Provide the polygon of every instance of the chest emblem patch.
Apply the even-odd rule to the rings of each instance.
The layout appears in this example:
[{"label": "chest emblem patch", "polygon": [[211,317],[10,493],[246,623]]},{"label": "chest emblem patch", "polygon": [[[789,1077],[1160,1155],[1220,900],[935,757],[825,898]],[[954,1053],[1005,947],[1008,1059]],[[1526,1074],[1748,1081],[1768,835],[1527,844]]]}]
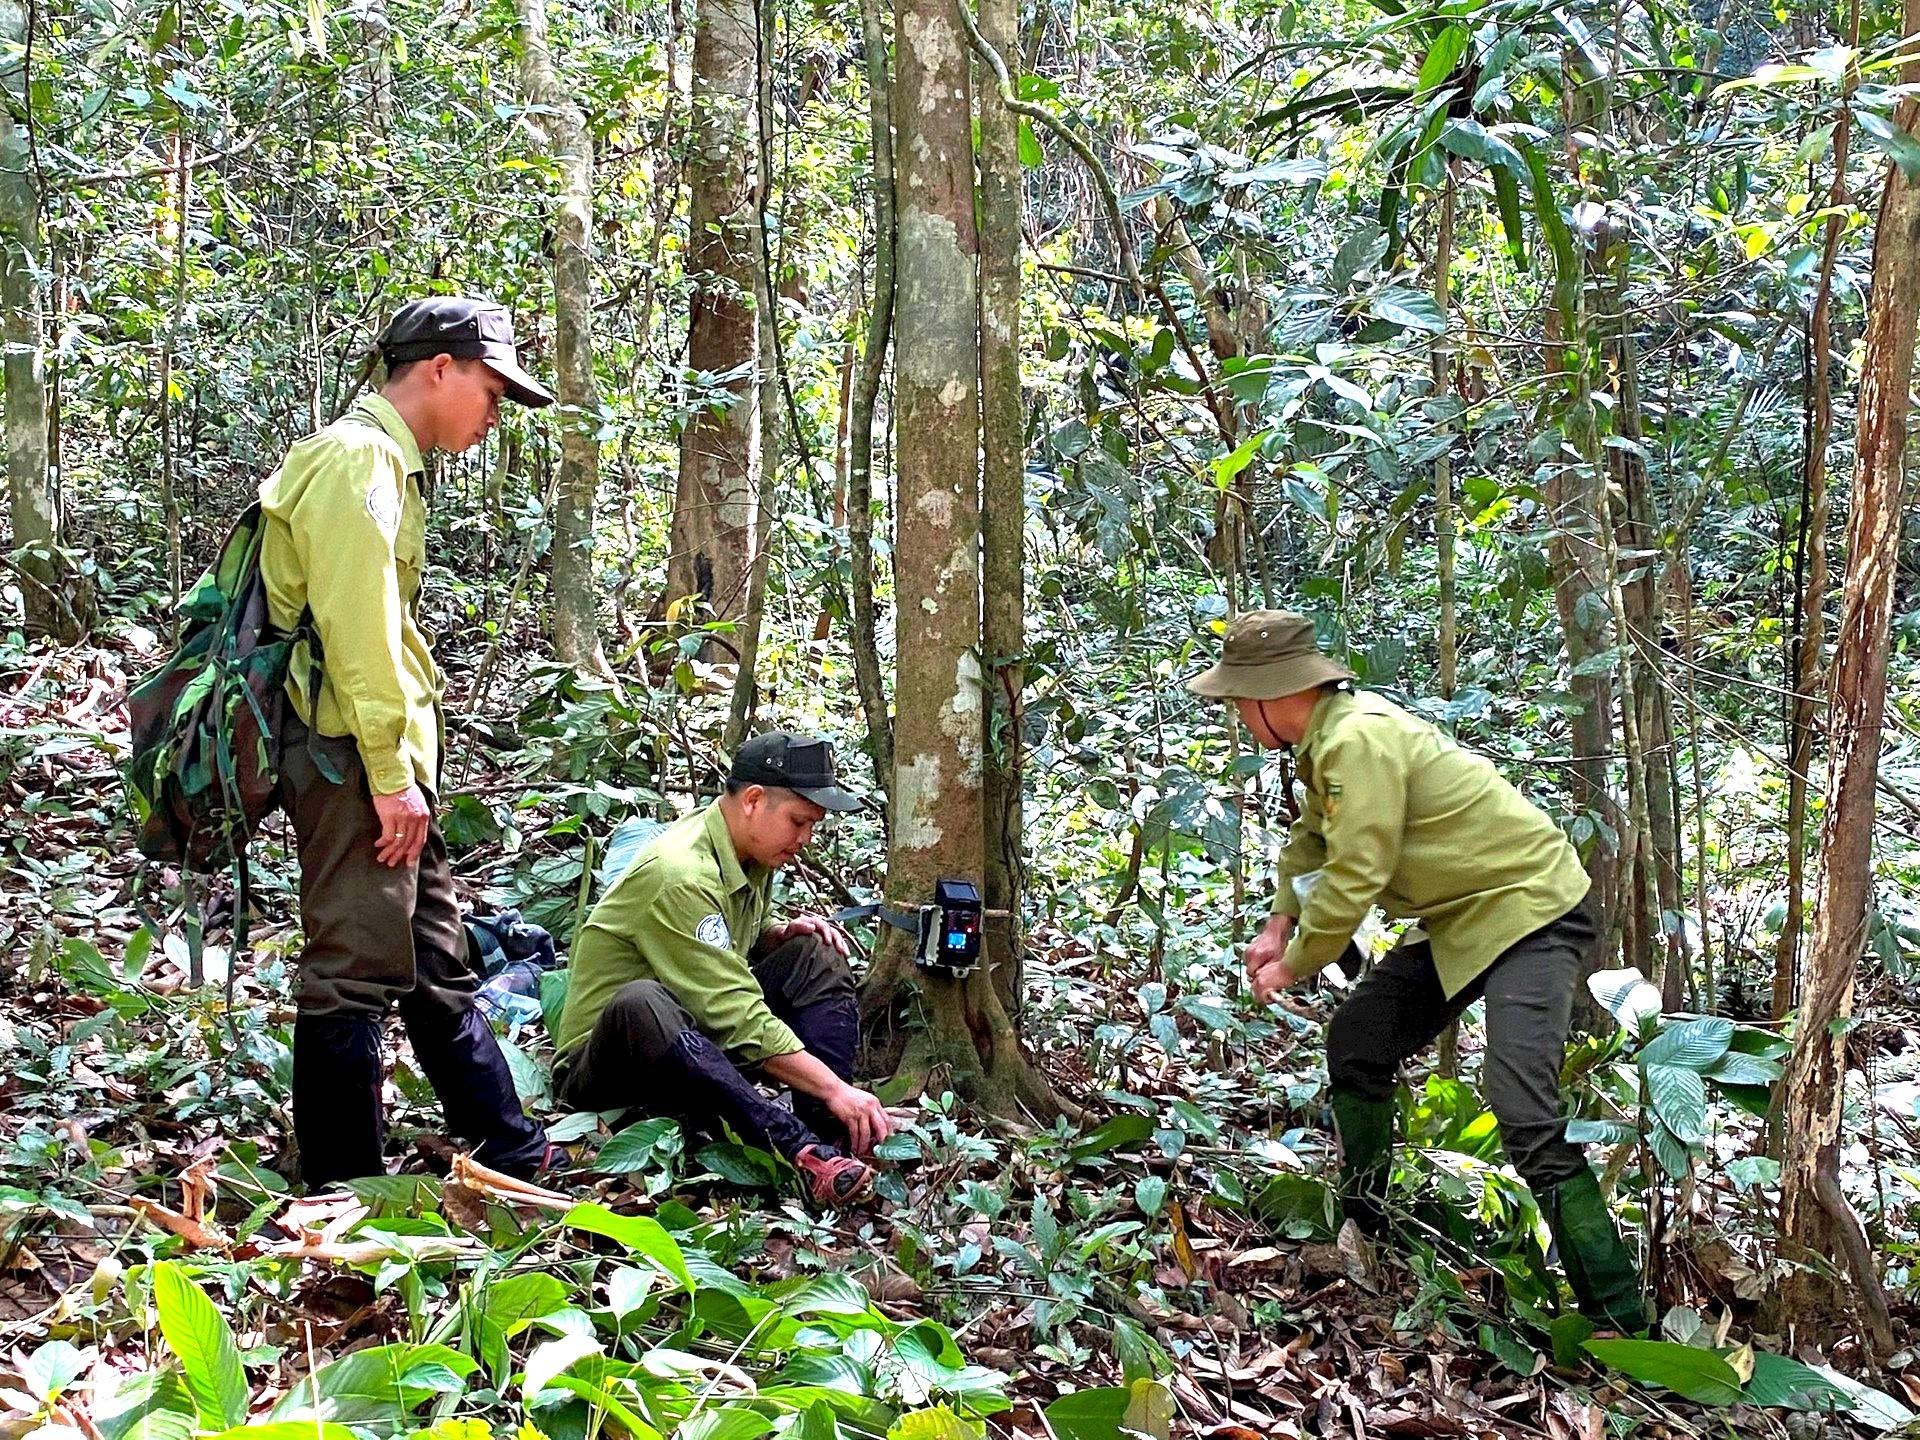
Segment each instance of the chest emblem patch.
[{"label": "chest emblem patch", "polygon": [[709,915],[700,921],[694,930],[695,938],[705,944],[719,948],[730,948],[731,942],[730,932],[725,918],[717,913]]}]

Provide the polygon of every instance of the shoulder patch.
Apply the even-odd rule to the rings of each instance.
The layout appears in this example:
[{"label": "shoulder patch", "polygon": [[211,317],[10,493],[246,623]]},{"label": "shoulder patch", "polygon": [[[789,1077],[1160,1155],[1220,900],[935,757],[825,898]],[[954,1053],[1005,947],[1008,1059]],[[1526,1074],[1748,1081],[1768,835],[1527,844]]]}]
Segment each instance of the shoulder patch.
[{"label": "shoulder patch", "polygon": [[397,529],[400,507],[398,490],[377,480],[368,491],[366,506],[369,514],[384,532],[390,535]]},{"label": "shoulder patch", "polygon": [[720,913],[712,913],[701,920],[695,928],[695,938],[703,943],[719,948],[730,948],[731,944],[730,932],[725,918]]}]

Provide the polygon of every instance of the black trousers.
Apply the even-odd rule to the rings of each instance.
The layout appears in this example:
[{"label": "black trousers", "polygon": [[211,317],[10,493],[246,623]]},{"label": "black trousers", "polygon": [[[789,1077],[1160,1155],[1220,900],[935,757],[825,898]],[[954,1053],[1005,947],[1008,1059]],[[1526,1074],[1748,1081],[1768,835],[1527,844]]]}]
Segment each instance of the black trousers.
[{"label": "black trousers", "polygon": [[301,872],[300,901],[304,946],[296,968],[293,1109],[303,1179],[310,1189],[384,1172],[382,1020],[390,1007],[398,1010],[416,1058],[439,1099],[451,1131],[473,1145],[481,1163],[512,1173],[531,1174],[545,1158],[546,1132],[524,1113],[499,1044],[473,1002],[481,977],[470,960],[444,840],[435,823],[415,867],[387,867],[375,857],[381,828],[360,758],[352,740],[317,740],[343,776],[337,785],[320,773],[309,752],[307,728],[294,719],[289,727],[282,769],[282,800],[294,826]]},{"label": "black trousers", "polygon": [[[724,1120],[750,1142],[791,1157],[808,1145],[822,1142],[845,1146],[846,1132],[817,1098],[796,1093],[792,1112],[761,1095],[751,1075],[699,1030],[693,1017],[668,988],[656,980],[640,980],[621,988],[601,1013],[587,1039],[559,1061],[555,1075],[556,1091],[563,1104],[578,1110],[640,1109],[705,1127]],[[843,1079],[851,1081],[858,1037],[858,1013],[853,981],[845,959],[811,936],[800,936],[749,962],[773,1013],[792,1028],[806,1049]]]},{"label": "black trousers", "polygon": [[1374,1101],[1391,1100],[1403,1062],[1426,1047],[1475,1000],[1485,998],[1487,1042],[1482,1068],[1483,1095],[1499,1123],[1503,1146],[1518,1174],[1537,1192],[1571,1178],[1586,1168],[1582,1150],[1565,1139],[1558,1086],[1574,996],[1596,931],[1585,902],[1513,945],[1456,997],[1445,997],[1427,942],[1398,945],[1372,968],[1334,1015],[1326,1038],[1330,1086]]}]

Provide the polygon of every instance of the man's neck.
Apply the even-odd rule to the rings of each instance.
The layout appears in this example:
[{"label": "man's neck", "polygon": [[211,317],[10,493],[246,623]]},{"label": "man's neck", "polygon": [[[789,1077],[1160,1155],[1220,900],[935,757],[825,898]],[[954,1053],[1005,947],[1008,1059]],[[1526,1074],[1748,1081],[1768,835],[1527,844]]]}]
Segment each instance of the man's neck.
[{"label": "man's neck", "polygon": [[729,840],[736,860],[744,870],[749,862],[742,846],[741,839],[746,822],[740,811],[736,797],[730,794],[723,794],[716,803],[725,822]]},{"label": "man's neck", "polygon": [[432,447],[422,413],[422,406],[418,397],[412,394],[406,385],[384,387],[377,394],[393,407],[413,435],[416,445],[424,457]]}]

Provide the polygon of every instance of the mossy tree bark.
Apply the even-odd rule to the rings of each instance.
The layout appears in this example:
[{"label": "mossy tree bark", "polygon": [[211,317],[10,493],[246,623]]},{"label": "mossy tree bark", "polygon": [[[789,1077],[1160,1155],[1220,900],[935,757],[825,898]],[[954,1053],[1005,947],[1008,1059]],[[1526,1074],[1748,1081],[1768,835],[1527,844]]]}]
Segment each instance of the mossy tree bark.
[{"label": "mossy tree bark", "polygon": [[[968,43],[954,0],[896,0],[897,303],[895,310],[897,505],[895,560],[897,607],[893,809],[887,887],[890,904],[908,910],[930,900],[937,879],[949,875],[983,885],[986,862],[986,676],[982,667],[980,310]],[[907,935],[888,928],[864,998],[869,1017],[889,1021],[913,991],[925,1023],[911,1031],[901,1061],[899,1090],[950,1089],[992,1114],[1052,1117],[1064,1107],[1030,1061],[991,977],[994,955],[964,979],[916,969]]]},{"label": "mossy tree bark", "polygon": [[669,607],[692,598],[713,619],[738,617],[747,598],[758,532],[759,475],[756,298],[764,288],[754,188],[758,142],[756,73],[759,44],[753,0],[700,0],[695,10],[687,169],[690,197],[686,269],[693,283],[686,364],[703,388],[692,400],[681,436],[679,474],[671,523],[666,600]]},{"label": "mossy tree bark", "polygon": [[593,143],[583,112],[557,77],[550,54],[546,0],[520,0],[522,35],[521,79],[529,100],[542,108],[537,118],[560,183],[553,221],[556,395],[560,412],[561,453],[554,518],[550,628],[557,657],[570,664],[607,671],[599,637],[593,555],[599,470],[598,399],[593,367]]}]

